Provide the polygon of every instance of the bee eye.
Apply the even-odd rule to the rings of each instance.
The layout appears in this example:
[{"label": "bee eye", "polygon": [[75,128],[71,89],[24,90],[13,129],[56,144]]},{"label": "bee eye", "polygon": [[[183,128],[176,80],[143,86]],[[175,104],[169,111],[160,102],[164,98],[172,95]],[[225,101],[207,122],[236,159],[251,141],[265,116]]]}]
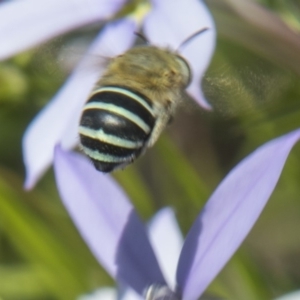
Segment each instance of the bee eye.
[{"label": "bee eye", "polygon": [[184,79],[185,83],[185,87],[186,87],[190,84],[192,75],[190,67],[187,61],[182,57],[178,55],[176,55],[175,58],[176,60],[179,64],[181,68],[181,73]]}]

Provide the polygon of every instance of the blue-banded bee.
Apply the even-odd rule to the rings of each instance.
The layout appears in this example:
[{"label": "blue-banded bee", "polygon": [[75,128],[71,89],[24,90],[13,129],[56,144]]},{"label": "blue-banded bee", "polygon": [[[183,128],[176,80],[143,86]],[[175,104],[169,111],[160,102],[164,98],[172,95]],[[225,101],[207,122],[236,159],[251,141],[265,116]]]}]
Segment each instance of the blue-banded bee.
[{"label": "blue-banded bee", "polygon": [[[188,62],[178,54],[167,49],[163,49],[152,46],[138,46],[109,61],[107,68],[102,77],[97,83],[88,100],[84,106],[79,128],[80,144],[82,150],[93,162],[97,170],[104,172],[110,172],[118,168],[122,168],[132,162],[143,153],[146,149],[154,144],[174,113],[176,108],[181,101],[187,97],[185,90],[191,79],[191,72]],[[196,35],[206,30],[205,28],[188,38],[182,45]]]}]

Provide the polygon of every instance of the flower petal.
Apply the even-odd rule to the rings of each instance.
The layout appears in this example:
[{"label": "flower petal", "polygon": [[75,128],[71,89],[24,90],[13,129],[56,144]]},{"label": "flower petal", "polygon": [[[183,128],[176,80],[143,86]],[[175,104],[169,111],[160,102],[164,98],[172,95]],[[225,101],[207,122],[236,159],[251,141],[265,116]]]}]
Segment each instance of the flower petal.
[{"label": "flower petal", "polygon": [[119,300],[117,299],[124,300],[143,300],[143,298],[132,289],[128,287],[123,291],[118,290],[118,293],[116,288],[104,287],[106,288],[100,288],[89,294],[83,295],[82,295],[76,299],[79,300]]},{"label": "flower petal", "polygon": [[113,288],[105,287],[107,288],[102,288],[98,289],[92,293],[87,295],[83,295],[77,298],[77,300],[117,300],[117,290]]},{"label": "flower petal", "polygon": [[193,75],[192,81],[187,90],[190,94],[201,106],[207,109],[212,108],[205,99],[200,88],[200,82],[204,73],[208,66],[214,50],[215,45],[216,33],[214,22],[210,13],[202,1],[194,0],[188,0],[184,1],[178,0],[152,0],[154,8],[145,20],[144,27],[145,32],[150,41],[155,45],[162,47],[172,47],[174,50],[178,48],[182,42],[195,33],[203,28],[208,28],[207,31],[192,39],[180,52],[189,62]]},{"label": "flower petal", "polygon": [[174,290],[176,282],[175,281],[176,268],[179,258],[180,252],[182,248],[183,242],[183,238],[177,223],[173,210],[170,208],[164,208],[157,213],[151,220],[149,224],[149,238],[157,258],[162,271],[167,281],[169,287]]},{"label": "flower petal", "polygon": [[59,192],[65,206],[85,241],[94,255],[112,277],[120,280],[130,286],[141,295],[147,286],[154,282],[160,282],[165,283],[147,236],[145,228],[136,214],[132,205],[128,200],[124,193],[111,177],[105,174],[98,172],[86,158],[78,154],[65,152],[58,146],[55,152],[54,168]]},{"label": "flower petal", "polygon": [[188,234],[181,254],[177,272],[177,278],[179,286],[182,290],[184,300],[195,300],[200,296],[210,283],[223,267],[240,245],[256,221],[274,189],[278,180],[290,150],[300,137],[300,129],[271,141],[262,146],[236,166],[226,177],[218,187],[209,200]]},{"label": "flower petal", "polygon": [[0,59],[4,59],[47,40],[53,37],[61,34],[83,25],[108,18],[120,8],[125,1],[123,0],[102,0],[101,3],[97,0],[70,0],[66,1],[56,0],[47,1],[33,0],[23,0],[21,1],[11,1],[1,4],[0,9],[0,38],[1,42],[0,53]]},{"label": "flower petal", "polygon": [[275,299],[276,300],[300,300],[300,292],[299,290],[297,291],[292,292],[288,294],[287,294]]},{"label": "flower petal", "polygon": [[23,138],[23,153],[27,176],[26,177],[25,188],[29,189],[33,187],[36,182],[52,162],[54,146],[61,141],[64,148],[69,149],[75,146],[78,141],[78,135],[77,131],[82,107],[88,96],[94,84],[101,75],[103,71],[104,63],[100,61],[98,66],[91,66],[91,57],[96,55],[113,56],[121,53],[130,47],[135,38],[133,33],[136,29],[136,23],[130,19],[125,19],[108,25],[106,27],[95,40],[85,56],[65,84],[51,101],[36,117],[29,126],[26,131]]},{"label": "flower petal", "polygon": [[124,289],[120,289],[118,290],[119,294],[118,295],[118,299],[123,300],[144,300],[144,297],[138,294],[132,289],[128,287],[124,287]]}]

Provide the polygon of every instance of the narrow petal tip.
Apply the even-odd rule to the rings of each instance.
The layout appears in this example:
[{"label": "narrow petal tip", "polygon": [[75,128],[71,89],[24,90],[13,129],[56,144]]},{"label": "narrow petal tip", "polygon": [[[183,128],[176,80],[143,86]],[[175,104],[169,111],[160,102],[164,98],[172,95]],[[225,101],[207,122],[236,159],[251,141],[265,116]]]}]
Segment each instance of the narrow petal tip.
[{"label": "narrow petal tip", "polygon": [[150,282],[165,282],[159,267],[145,229],[141,221],[135,212],[125,193],[111,177],[96,171],[86,158],[81,155],[65,151],[58,146],[55,148],[54,167],[57,184],[61,198],[65,206],[85,241],[97,259],[114,279],[119,280],[126,283],[141,295]]},{"label": "narrow petal tip", "polygon": [[294,145],[300,138],[300,129],[270,141],[259,148],[239,163],[224,179],[210,198],[206,205],[189,232],[183,247],[180,258],[177,271],[177,276],[178,284],[182,290],[184,300],[190,300],[197,299],[203,292],[228,261],[243,241],[255,223],[261,213],[273,191],[277,183],[289,153]]}]

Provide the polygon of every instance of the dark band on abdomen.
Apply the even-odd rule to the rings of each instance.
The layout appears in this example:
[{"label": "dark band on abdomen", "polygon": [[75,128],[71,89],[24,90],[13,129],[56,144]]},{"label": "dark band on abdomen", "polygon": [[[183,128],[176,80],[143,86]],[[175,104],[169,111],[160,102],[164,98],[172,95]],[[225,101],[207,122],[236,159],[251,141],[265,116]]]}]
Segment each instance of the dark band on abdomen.
[{"label": "dark band on abdomen", "polygon": [[81,118],[80,126],[96,130],[100,130],[101,129],[107,134],[126,139],[133,141],[144,141],[150,135],[147,133],[137,125],[129,120],[123,116],[103,110],[97,109],[90,109],[84,111]]},{"label": "dark band on abdomen", "polygon": [[101,87],[93,92],[92,96],[84,106],[79,129],[81,145],[83,152],[90,157],[97,169],[103,172],[110,172],[116,168],[124,166],[132,161],[140,155],[150,135],[155,124],[155,120],[154,113],[151,106],[140,93],[137,96],[133,91],[118,87]]}]

